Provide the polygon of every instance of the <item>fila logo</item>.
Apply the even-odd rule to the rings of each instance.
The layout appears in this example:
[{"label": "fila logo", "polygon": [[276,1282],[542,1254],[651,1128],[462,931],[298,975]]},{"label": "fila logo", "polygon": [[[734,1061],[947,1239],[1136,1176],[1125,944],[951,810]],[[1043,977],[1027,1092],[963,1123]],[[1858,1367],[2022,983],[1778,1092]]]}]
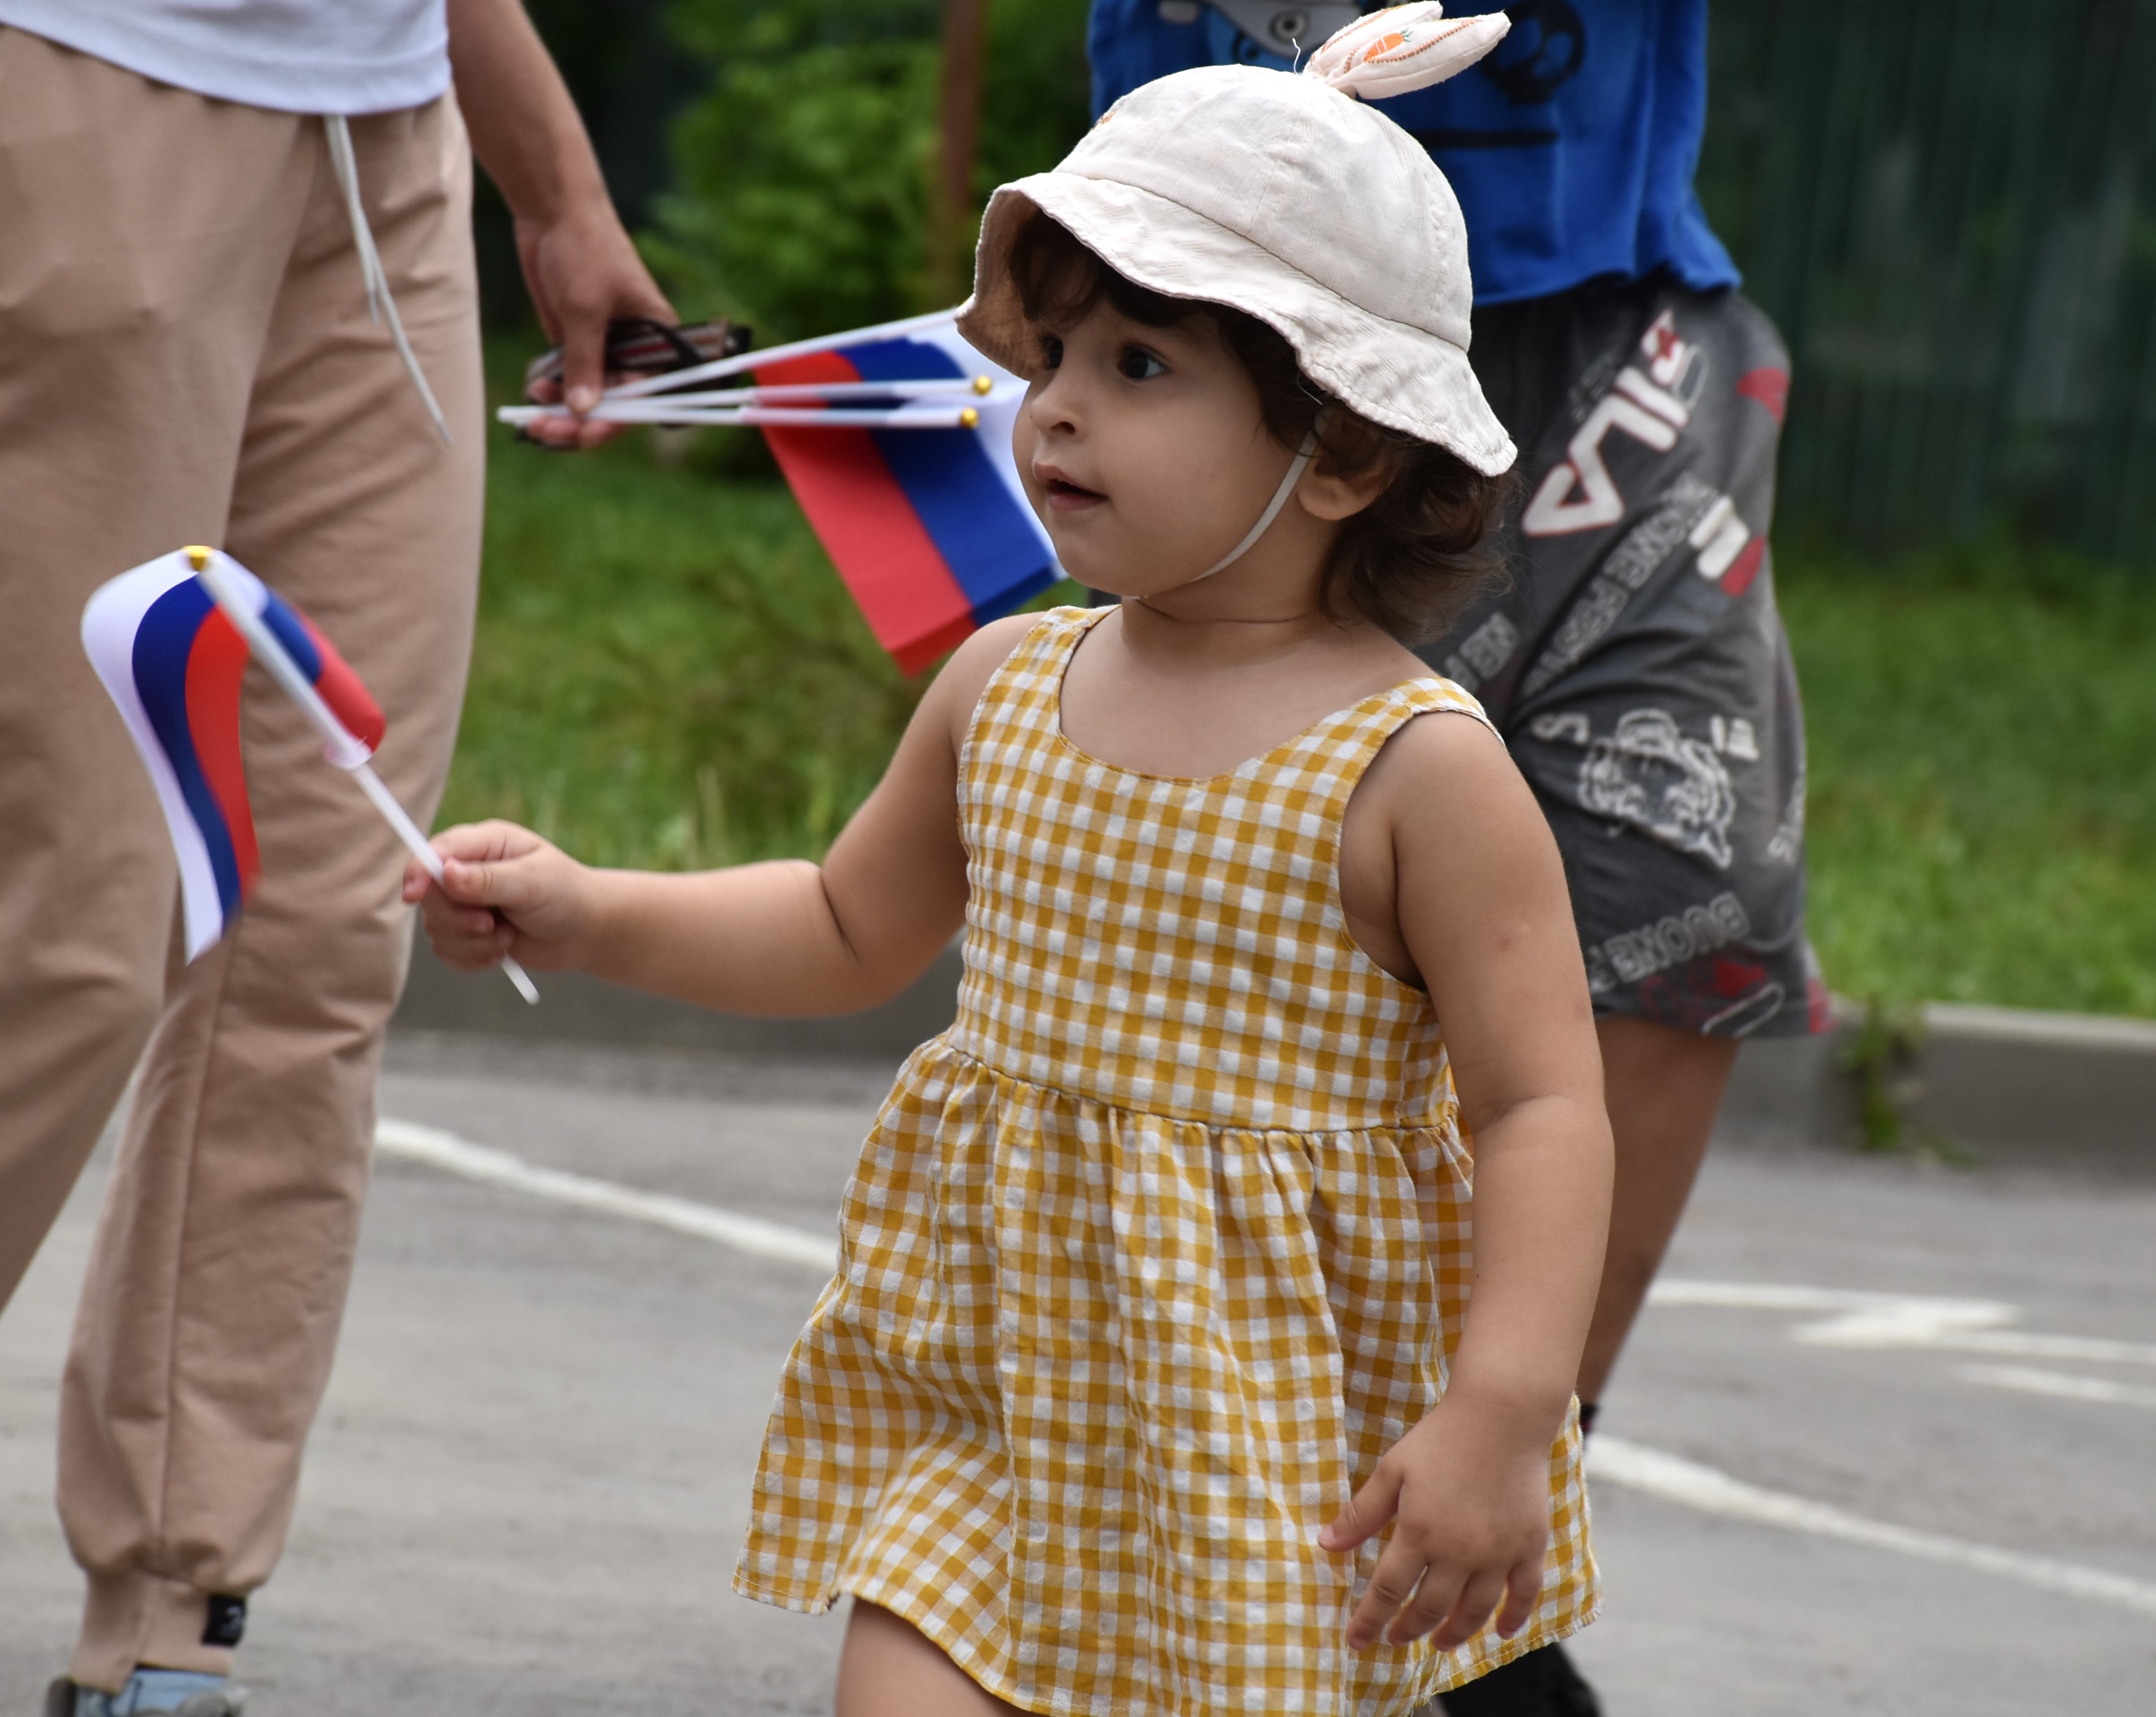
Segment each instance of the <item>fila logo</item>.
[{"label": "fila logo", "polygon": [[1625,505],[1601,455],[1601,442],[1615,428],[1659,452],[1670,450],[1688,421],[1691,406],[1705,379],[1703,355],[1676,333],[1673,313],[1666,308],[1645,333],[1638,347],[1647,373],[1630,365],[1620,371],[1611,392],[1598,402],[1567,446],[1568,457],[1548,472],[1522,518],[1522,532],[1529,536],[1556,536],[1605,527],[1624,518]]},{"label": "fila logo", "polygon": [[1689,408],[1674,395],[1655,384],[1638,369],[1629,365],[1619,372],[1612,391],[1599,400],[1567,445],[1567,459],[1550,469],[1522,517],[1522,530],[1528,536],[1558,536],[1604,527],[1623,519],[1626,506],[1601,454],[1602,440],[1614,428],[1659,452],[1671,450],[1690,417]]}]

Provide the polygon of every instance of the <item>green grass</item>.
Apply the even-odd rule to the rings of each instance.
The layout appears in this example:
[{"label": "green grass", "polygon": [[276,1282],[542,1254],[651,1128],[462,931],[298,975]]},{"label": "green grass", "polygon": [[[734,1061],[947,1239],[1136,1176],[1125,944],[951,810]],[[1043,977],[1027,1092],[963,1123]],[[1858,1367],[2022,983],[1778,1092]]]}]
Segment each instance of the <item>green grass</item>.
[{"label": "green grass", "polygon": [[[1892,1000],[1947,999],[2156,1016],[2156,582],[1997,551],[1883,566],[1813,553],[1784,554],[1779,592],[1804,687],[1811,751],[1812,933],[1836,989]],[[642,437],[589,457],[548,455],[501,441],[493,448],[484,593],[464,730],[444,820],[503,815],[529,823],[592,862],[675,868],[823,850],[875,780],[925,681],[906,681],[877,648],[789,499],[735,432],[714,431],[680,469],[657,464]]]},{"label": "green grass", "polygon": [[1789,556],[1779,590],[1803,685],[1810,745],[1811,929],[1831,983],[1846,993],[2156,1016],[2156,581],[1997,547],[1881,566],[1833,556]]},{"label": "green grass", "polygon": [[658,467],[634,446],[575,459],[516,446],[498,452],[491,474],[479,632],[462,735],[442,816],[459,820],[497,814],[525,822],[592,862],[677,869],[823,849],[876,779],[918,694],[876,647],[783,489],[767,483],[716,480]]}]

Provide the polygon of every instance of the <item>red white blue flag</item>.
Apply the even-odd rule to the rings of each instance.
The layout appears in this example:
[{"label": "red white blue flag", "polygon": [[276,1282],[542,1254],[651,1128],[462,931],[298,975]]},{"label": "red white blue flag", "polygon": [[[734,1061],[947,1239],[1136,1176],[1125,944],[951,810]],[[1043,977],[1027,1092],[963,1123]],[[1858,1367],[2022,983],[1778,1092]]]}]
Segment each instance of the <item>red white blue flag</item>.
[{"label": "red white blue flag", "polygon": [[[590,414],[594,420],[628,423],[761,426],[798,500],[880,642],[909,674],[923,669],[982,623],[1009,612],[1061,576],[1050,540],[1026,499],[1013,457],[1010,435],[1025,394],[1024,382],[983,356],[957,332],[954,311],[943,311],[636,378],[608,390]],[[526,424],[560,407],[504,407],[502,421]]]},{"label": "red white blue flag", "polygon": [[896,335],[844,341],[813,354],[757,365],[759,385],[987,381],[972,409],[976,421],[957,428],[781,427],[767,415],[762,430],[800,505],[879,640],[907,673],[918,672],[985,622],[1009,612],[1060,577],[1051,544],[1023,491],[1011,453],[1012,423],[1024,401],[1024,385],[969,346],[949,320]]},{"label": "red white blue flag", "polygon": [[[190,961],[222,938],[251,891],[261,869],[239,746],[240,688],[250,646],[183,550],[136,567],[99,587],[85,607],[80,633],[91,664],[112,698],[152,779],[174,843],[181,875],[187,953]],[[383,715],[356,674],[311,622],[234,561],[218,556],[221,582],[279,643],[364,756],[379,744],[386,725]]]}]

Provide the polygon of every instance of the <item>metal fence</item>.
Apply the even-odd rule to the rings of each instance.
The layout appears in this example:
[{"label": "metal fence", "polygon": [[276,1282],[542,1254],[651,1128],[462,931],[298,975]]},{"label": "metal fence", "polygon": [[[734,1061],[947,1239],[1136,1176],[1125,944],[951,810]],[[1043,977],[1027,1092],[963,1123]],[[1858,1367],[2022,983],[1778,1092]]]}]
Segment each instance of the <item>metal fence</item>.
[{"label": "metal fence", "polygon": [[1892,547],[1973,534],[2003,522],[2107,558],[2156,563],[2156,0],[1750,0],[1713,7],[1710,122],[1698,184],[1710,215],[1747,274],[1747,290],[1783,327],[1795,365],[1779,510],[1788,523],[1824,525],[1866,546]]}]

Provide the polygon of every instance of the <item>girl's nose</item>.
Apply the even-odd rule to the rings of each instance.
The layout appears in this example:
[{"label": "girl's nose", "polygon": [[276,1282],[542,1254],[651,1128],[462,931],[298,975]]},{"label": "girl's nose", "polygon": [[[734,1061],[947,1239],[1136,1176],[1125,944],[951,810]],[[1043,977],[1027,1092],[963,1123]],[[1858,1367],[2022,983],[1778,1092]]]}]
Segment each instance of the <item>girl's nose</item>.
[{"label": "girl's nose", "polygon": [[1043,434],[1068,434],[1076,433],[1082,425],[1082,402],[1066,368],[1050,371],[1029,389],[1025,410],[1035,432]]}]

